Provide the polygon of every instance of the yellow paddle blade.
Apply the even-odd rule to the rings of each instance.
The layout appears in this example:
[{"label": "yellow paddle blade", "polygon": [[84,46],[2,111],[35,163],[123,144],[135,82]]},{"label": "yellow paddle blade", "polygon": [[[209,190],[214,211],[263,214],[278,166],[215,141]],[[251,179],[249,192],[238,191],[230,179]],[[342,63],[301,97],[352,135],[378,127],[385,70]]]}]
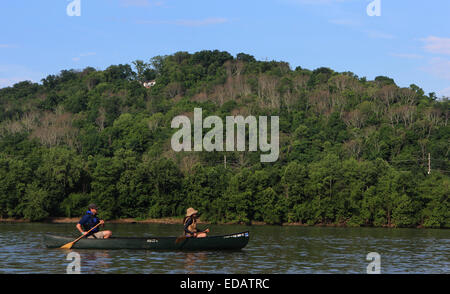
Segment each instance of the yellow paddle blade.
[{"label": "yellow paddle blade", "polygon": [[62,249],[71,249],[71,247],[72,247],[74,242],[69,242],[71,243],[68,243],[60,247]]}]

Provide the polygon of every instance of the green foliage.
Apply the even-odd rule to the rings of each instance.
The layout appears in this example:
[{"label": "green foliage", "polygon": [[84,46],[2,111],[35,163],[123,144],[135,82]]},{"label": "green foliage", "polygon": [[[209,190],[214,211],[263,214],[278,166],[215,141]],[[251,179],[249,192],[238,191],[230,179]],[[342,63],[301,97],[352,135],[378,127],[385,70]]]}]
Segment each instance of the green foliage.
[{"label": "green foliage", "polygon": [[[89,202],[95,202],[101,207],[101,217],[109,219],[183,216],[187,207],[194,207],[200,211],[203,219],[213,222],[249,223],[256,221],[274,224],[289,222],[359,226],[433,227],[438,228],[450,227],[448,143],[450,139],[448,121],[449,99],[440,99],[433,93],[427,94],[416,84],[400,89],[390,77],[378,76],[371,82],[350,72],[339,73],[325,66],[311,71],[298,66],[293,71],[288,63],[280,61],[258,61],[251,54],[239,53],[235,58],[227,52],[204,50],[196,53],[181,52],[126,64],[112,65],[103,71],[89,67],[82,70],[63,70],[59,74],[46,76],[40,84],[25,81],[0,90],[0,217],[24,218],[35,221],[55,216],[75,217],[83,214]],[[272,164],[260,164],[260,152],[172,152],[169,142],[174,131],[169,125],[176,115],[192,115],[194,107],[202,107],[204,116],[216,115],[222,118],[229,115],[280,116],[280,159]],[[155,80],[155,86],[144,88],[143,82]],[[427,174],[428,154],[431,158],[431,174]]]},{"label": "green foliage", "polygon": [[87,207],[90,203],[90,197],[88,194],[80,193],[72,193],[66,198],[65,198],[61,204],[61,210],[63,211],[65,216],[70,217],[77,217],[84,214],[87,209]]},{"label": "green foliage", "polygon": [[393,79],[385,76],[377,76],[375,79],[376,82],[382,85],[395,85],[395,83]]},{"label": "green foliage", "polygon": [[18,206],[19,214],[25,218],[31,221],[37,221],[45,219],[49,214],[49,206],[51,203],[48,198],[48,192],[39,187],[38,183],[34,182],[26,186],[24,197],[21,202]]}]

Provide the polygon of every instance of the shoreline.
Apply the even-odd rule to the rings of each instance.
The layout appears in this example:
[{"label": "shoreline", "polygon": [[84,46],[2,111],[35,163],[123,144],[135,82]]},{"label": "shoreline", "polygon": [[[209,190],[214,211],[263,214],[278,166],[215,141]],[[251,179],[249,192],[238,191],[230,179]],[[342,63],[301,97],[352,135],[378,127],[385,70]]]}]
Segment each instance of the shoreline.
[{"label": "shoreline", "polygon": [[[183,218],[171,217],[166,218],[152,219],[139,219],[129,218],[109,220],[105,223],[116,224],[183,224]],[[34,222],[24,219],[4,218],[0,218],[0,224],[10,223],[14,224],[23,223],[37,223],[60,224],[76,224],[80,219],[79,217],[75,218],[59,217],[51,217],[38,222]],[[330,227],[353,228],[361,228],[365,227],[378,228],[398,228],[398,227],[386,225],[377,227],[373,226],[349,226],[343,223],[339,224],[319,224],[309,225],[304,223],[294,222],[292,223],[283,223],[279,225],[272,225],[281,227],[286,226],[315,227]],[[268,226],[267,222],[253,221],[249,224],[243,223],[217,223],[217,225],[239,225],[262,226]],[[428,229],[422,225],[408,228],[420,229]],[[211,222],[198,220],[198,224],[211,224]],[[430,228],[429,229],[450,229],[448,228]]]}]

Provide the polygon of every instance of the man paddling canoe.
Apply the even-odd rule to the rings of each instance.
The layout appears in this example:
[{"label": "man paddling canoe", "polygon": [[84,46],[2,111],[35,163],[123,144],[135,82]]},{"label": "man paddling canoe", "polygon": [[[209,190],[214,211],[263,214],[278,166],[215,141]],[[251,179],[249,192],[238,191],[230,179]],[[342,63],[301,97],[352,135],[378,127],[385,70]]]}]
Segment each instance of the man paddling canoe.
[{"label": "man paddling canoe", "polygon": [[112,232],[108,230],[103,231],[99,231],[98,227],[91,231],[92,232],[86,233],[93,227],[100,223],[102,225],[105,223],[96,216],[98,208],[95,204],[91,204],[88,206],[88,210],[85,215],[84,215],[76,226],[82,235],[88,234],[86,238],[106,239],[112,236]]},{"label": "man paddling canoe", "polygon": [[198,211],[193,208],[188,208],[187,211],[186,216],[183,221],[184,225],[184,230],[186,238],[187,237],[194,237],[199,238],[206,237],[209,232],[209,229],[202,231],[197,230]]}]

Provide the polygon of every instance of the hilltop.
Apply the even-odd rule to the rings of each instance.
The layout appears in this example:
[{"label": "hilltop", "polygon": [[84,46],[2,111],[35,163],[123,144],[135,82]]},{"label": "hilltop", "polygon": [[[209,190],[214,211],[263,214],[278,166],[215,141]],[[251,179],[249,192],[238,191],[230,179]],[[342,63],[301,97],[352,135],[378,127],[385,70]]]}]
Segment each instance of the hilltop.
[{"label": "hilltop", "polygon": [[[293,70],[288,63],[280,61],[259,61],[244,52],[232,57],[228,52],[204,50],[196,53],[178,52],[172,55],[154,57],[146,61],[138,60],[128,64],[111,65],[103,71],[88,67],[82,70],[62,70],[59,74],[46,76],[40,84],[25,81],[0,90],[0,217],[26,219],[36,221],[51,217],[73,217],[82,214],[88,203],[95,202],[101,207],[101,216],[107,219],[130,218],[161,218],[181,216],[190,205],[201,211],[203,220],[213,222],[249,222],[319,224],[342,224],[354,226],[450,227],[449,190],[449,154],[450,130],[448,125],[449,109],[448,99],[437,99],[434,93],[426,93],[418,86],[398,87],[393,79],[382,75],[370,81],[351,72],[338,72],[324,67],[313,70],[297,67]],[[174,131],[170,126],[173,117],[183,114],[191,118],[195,107],[202,108],[204,115],[279,116],[280,148],[278,161],[271,163],[260,163],[260,152],[174,152],[169,142]]]}]

